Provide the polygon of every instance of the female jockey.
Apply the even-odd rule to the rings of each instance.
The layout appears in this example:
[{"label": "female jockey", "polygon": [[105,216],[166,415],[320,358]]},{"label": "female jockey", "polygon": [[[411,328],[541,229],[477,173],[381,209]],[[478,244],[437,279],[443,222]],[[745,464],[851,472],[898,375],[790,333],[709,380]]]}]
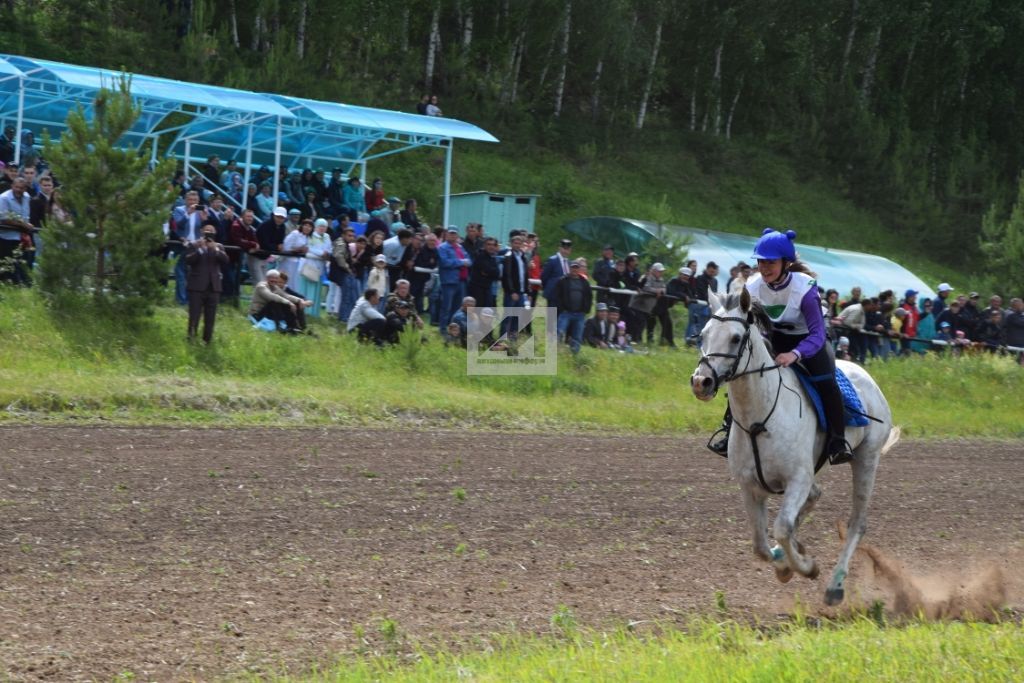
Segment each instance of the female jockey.
[{"label": "female jockey", "polygon": [[[758,271],[745,284],[752,298],[761,303],[772,322],[771,342],[778,365],[785,367],[798,362],[806,369],[821,397],[828,428],[827,454],[832,465],[850,462],[853,454],[845,438],[845,421],[843,400],[835,379],[835,362],[831,345],[827,343],[825,323],[815,277],[804,264],[797,260],[794,242],[797,233],[791,230],[782,233],[767,227],[755,246],[753,257],[757,259]],[[726,435],[708,447],[713,451],[726,457],[731,416],[727,409],[723,427]]]}]

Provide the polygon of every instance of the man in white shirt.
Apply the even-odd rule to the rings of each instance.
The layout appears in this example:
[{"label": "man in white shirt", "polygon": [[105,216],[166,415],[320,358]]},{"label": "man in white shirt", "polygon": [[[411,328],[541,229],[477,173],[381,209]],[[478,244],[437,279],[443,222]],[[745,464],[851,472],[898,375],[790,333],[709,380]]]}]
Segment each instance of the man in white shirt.
[{"label": "man in white shirt", "polygon": [[21,241],[22,231],[9,226],[19,225],[27,229],[29,225],[30,211],[30,198],[27,191],[28,183],[26,179],[19,177],[14,180],[10,189],[0,194],[0,218],[6,225],[0,226],[0,280],[20,284],[27,283],[27,278],[23,266],[15,256]]},{"label": "man in white shirt", "polygon": [[380,294],[375,288],[368,288],[357,301],[355,306],[349,315],[346,329],[349,333],[356,331],[360,340],[370,339],[379,346],[383,345],[386,331],[386,318],[378,309]]}]

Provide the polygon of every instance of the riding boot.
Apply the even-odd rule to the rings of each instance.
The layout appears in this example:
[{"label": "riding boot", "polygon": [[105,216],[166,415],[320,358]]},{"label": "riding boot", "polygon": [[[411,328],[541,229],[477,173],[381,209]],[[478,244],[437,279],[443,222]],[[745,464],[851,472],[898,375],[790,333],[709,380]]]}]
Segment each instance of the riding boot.
[{"label": "riding boot", "polygon": [[814,383],[821,397],[825,414],[828,432],[827,454],[831,465],[837,465],[847,463],[853,458],[853,452],[845,437],[845,412],[841,393],[835,381],[830,379],[825,381]]},{"label": "riding boot", "polygon": [[[726,411],[723,417],[722,425],[710,438],[707,446],[711,451],[724,457],[728,457],[728,443],[730,428],[733,421],[730,408],[727,403]],[[724,434],[718,441],[714,438],[720,434]]]}]

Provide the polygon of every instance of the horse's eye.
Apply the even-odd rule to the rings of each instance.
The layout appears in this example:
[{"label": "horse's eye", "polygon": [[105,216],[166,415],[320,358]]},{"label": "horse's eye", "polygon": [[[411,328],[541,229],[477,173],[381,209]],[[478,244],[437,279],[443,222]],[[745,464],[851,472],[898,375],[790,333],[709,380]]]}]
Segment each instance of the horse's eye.
[{"label": "horse's eye", "polygon": [[741,336],[737,334],[734,334],[731,339],[731,343],[734,345],[739,344],[741,340]]}]

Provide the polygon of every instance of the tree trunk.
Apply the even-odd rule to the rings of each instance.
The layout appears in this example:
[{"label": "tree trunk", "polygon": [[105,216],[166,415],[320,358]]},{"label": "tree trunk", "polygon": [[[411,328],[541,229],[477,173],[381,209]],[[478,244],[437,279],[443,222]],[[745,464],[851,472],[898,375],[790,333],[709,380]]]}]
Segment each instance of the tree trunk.
[{"label": "tree trunk", "polygon": [[742,90],[744,83],[744,75],[741,74],[738,85],[730,106],[726,121],[724,134],[726,139],[731,139],[731,130],[735,112]]},{"label": "tree trunk", "polygon": [[697,93],[699,78],[699,66],[695,66],[694,69],[693,83],[691,95],[690,108],[690,131],[695,133],[697,122]]},{"label": "tree trunk", "polygon": [[600,82],[604,61],[602,55],[596,66],[592,84],[591,111],[591,117],[592,121],[596,122],[598,118],[600,105]]},{"label": "tree trunk", "polygon": [[426,58],[424,86],[427,91],[431,90],[433,81],[435,62],[435,54],[438,46],[439,38],[440,0],[435,4],[432,16],[428,47]]},{"label": "tree trunk", "polygon": [[662,31],[662,20],[659,19],[656,29],[649,63],[647,76],[640,102],[638,114],[636,122],[636,130],[642,130],[646,116],[649,99],[652,91],[657,60],[659,51]]},{"label": "tree trunk", "polygon": [[230,0],[229,11],[229,20],[232,42],[233,45],[236,49],[240,47],[240,43],[238,29],[238,25],[236,8],[236,4],[235,0]]},{"label": "tree trunk", "polygon": [[511,90],[509,102],[513,102],[517,101],[517,95],[519,78],[521,67],[526,51],[526,31],[522,30],[518,39],[518,51],[515,58],[512,74]]},{"label": "tree trunk", "polygon": [[562,43],[560,53],[560,66],[558,79],[556,83],[554,102],[554,117],[558,118],[561,114],[567,68],[570,37],[572,4],[571,0],[567,0],[565,10],[565,15],[562,33]]},{"label": "tree trunk", "polygon": [[474,18],[472,4],[466,10],[463,22],[462,49],[467,51],[471,46],[473,37],[474,25]]},{"label": "tree trunk", "polygon": [[105,260],[106,246],[104,242],[105,237],[104,232],[104,222],[102,217],[98,217],[96,225],[96,229],[95,244],[97,245],[96,262],[96,269],[94,287],[94,296],[98,301],[102,299],[102,294],[106,277],[105,268]]},{"label": "tree trunk", "polygon": [[840,68],[839,77],[841,83],[845,77],[857,30],[858,14],[858,0],[851,0],[851,21],[844,49]]},{"label": "tree trunk", "polygon": [[868,60],[864,71],[861,89],[861,99],[863,104],[867,106],[871,93],[876,72],[877,62],[881,39],[882,29],[880,25],[876,29],[872,37],[871,48],[868,56]]},{"label": "tree trunk", "polygon": [[256,13],[254,18],[253,27],[253,33],[251,39],[250,48],[254,53],[260,49],[262,34],[262,16],[258,13]]},{"label": "tree trunk", "polygon": [[722,106],[721,99],[721,62],[724,45],[724,41],[719,43],[715,53],[715,68],[712,81],[712,96],[714,99],[714,135],[719,135],[720,131]]},{"label": "tree trunk", "polygon": [[901,92],[905,92],[906,90],[909,77],[916,49],[916,39],[911,44],[907,54],[906,61],[901,78],[901,83],[900,88]]},{"label": "tree trunk", "polygon": [[400,24],[400,39],[401,51],[403,54],[407,52],[409,48],[409,33],[410,11],[408,5],[404,5],[402,12],[402,16]]},{"label": "tree trunk", "polygon": [[300,0],[298,4],[298,15],[296,35],[296,50],[297,56],[300,60],[304,58],[305,51],[306,35],[307,6],[308,0]]}]

